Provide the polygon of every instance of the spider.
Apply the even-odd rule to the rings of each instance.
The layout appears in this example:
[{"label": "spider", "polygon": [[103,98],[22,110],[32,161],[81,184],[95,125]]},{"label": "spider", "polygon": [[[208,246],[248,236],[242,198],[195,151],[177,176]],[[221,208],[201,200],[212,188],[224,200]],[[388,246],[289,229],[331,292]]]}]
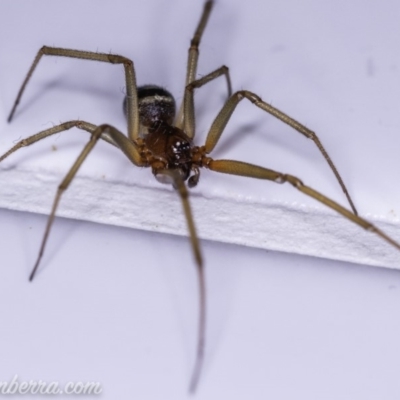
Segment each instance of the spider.
[{"label": "spider", "polygon": [[[205,2],[201,17],[190,44],[183,101],[177,113],[174,99],[168,91],[161,87],[153,85],[137,86],[134,65],[130,59],[119,55],[44,46],[38,52],[22,84],[8,118],[11,121],[27,85],[42,56],[47,55],[82,59],[120,65],[124,66],[126,85],[126,95],[123,106],[127,121],[127,136],[109,124],[96,125],[80,120],[72,120],[42,131],[20,141],[0,157],[0,162],[19,149],[28,146],[52,135],[74,128],[86,131],[90,134],[90,139],[59,186],[53,204],[47,223],[38,255],[29,279],[33,280],[44,252],[60,199],[84,161],[96,144],[101,139],[121,150],[132,163],[139,167],[150,167],[154,176],[160,183],[172,185],[180,196],[188,228],[197,270],[199,290],[199,306],[198,337],[195,363],[190,384],[190,391],[194,392],[199,382],[204,358],[206,318],[206,292],[204,264],[188,197],[188,189],[196,186],[199,182],[201,168],[206,168],[216,172],[260,179],[282,184],[289,183],[296,189],[324,204],[359,226],[378,235],[400,251],[400,245],[372,224],[357,215],[357,211],[339,173],[320,140],[315,133],[273,106],[265,102],[256,94],[247,90],[242,90],[232,93],[231,81],[228,67],[222,66],[198,79],[196,78],[199,53],[199,46],[213,6],[213,0],[209,0]],[[345,208],[322,194],[307,186],[297,177],[245,162],[230,160],[215,160],[209,156],[217,144],[230,118],[237,106],[242,100],[247,100],[263,111],[279,119],[307,138],[313,141],[330,167],[345,195],[352,211]],[[228,95],[227,99],[212,123],[203,146],[196,146],[193,142],[195,135],[195,118],[194,95],[195,90],[220,77],[225,77]]]}]

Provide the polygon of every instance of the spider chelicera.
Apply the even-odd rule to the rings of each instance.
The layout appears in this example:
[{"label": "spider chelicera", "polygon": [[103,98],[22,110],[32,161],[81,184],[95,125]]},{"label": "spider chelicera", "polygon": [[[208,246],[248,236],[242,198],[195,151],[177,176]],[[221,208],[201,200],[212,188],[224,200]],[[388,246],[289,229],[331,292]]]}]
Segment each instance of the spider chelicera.
[{"label": "spider chelicera", "polygon": [[[287,115],[264,101],[254,93],[246,90],[241,90],[232,94],[229,67],[223,66],[197,80],[198,47],[214,3],[210,0],[204,4],[204,9],[189,48],[185,88],[182,104],[177,114],[174,99],[168,91],[159,86],[151,85],[137,87],[133,61],[127,58],[119,55],[43,46],[38,52],[19,91],[7,121],[11,121],[28,82],[43,55],[67,57],[123,65],[125,71],[126,87],[126,96],[124,102],[124,109],[127,119],[127,137],[111,125],[104,124],[99,126],[80,120],[69,121],[45,130],[20,141],[8,151],[0,157],[0,162],[19,149],[30,145],[44,138],[75,127],[90,133],[90,139],[59,186],[47,224],[37,259],[30,277],[31,281],[34,277],[45,249],[46,244],[61,196],[68,187],[80,167],[99,139],[103,140],[120,149],[133,164],[140,167],[150,167],[158,182],[173,185],[181,199],[189,231],[192,249],[195,257],[198,276],[200,309],[198,331],[197,355],[189,390],[194,391],[199,381],[203,363],[205,343],[206,307],[206,291],[203,261],[189,202],[187,189],[196,186],[199,181],[201,167],[222,173],[267,180],[277,183],[290,183],[294,188],[319,201],[366,230],[373,232],[400,250],[400,245],[369,222],[359,217],[348,192],[334,164],[315,133]],[[209,156],[217,144],[232,114],[242,99],[246,99],[262,110],[279,119],[309,139],[313,141],[326,160],[343,190],[352,211],[347,209],[306,185],[297,177],[248,163],[231,160],[214,160]],[[221,76],[225,77],[228,94],[228,98],[212,123],[203,146],[196,146],[192,143],[195,136],[195,120],[194,91]]]}]

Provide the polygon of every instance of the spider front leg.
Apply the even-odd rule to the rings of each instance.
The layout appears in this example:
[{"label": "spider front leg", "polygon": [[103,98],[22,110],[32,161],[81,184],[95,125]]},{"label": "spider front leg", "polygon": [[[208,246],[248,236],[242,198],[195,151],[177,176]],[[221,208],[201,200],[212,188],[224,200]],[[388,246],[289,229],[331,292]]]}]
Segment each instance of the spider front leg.
[{"label": "spider front leg", "polygon": [[161,171],[159,173],[169,176],[173,182],[174,188],[178,191],[182,204],[188,228],[192,249],[196,262],[199,293],[199,310],[198,333],[197,347],[195,363],[190,383],[189,390],[192,394],[195,392],[201,375],[204,359],[206,325],[206,287],[204,266],[197,234],[189,200],[189,194],[186,186],[180,175],[175,171],[166,169]]},{"label": "spider front leg", "polygon": [[354,214],[358,214],[356,209],[345,185],[339,173],[330,157],[315,133],[287,115],[264,101],[257,95],[247,90],[244,90],[234,93],[221,110],[215,119],[210,129],[206,140],[205,147],[206,153],[209,154],[214,148],[218,142],[232,114],[241,100],[245,98],[264,111],[272,115],[313,141],[329,165],[341,187],[345,195]]},{"label": "spider front leg", "polygon": [[139,137],[139,117],[137,91],[136,78],[133,62],[128,58],[118,55],[92,52],[44,46],[38,51],[38,52],[21,86],[8,118],[8,122],[11,122],[13,116],[28,83],[39,62],[43,55],[57,56],[104,62],[112,64],[123,64],[125,72],[126,87],[127,109],[128,135],[130,139],[134,140]]},{"label": "spider front leg", "polygon": [[400,244],[369,222],[348,210],[329,198],[304,184],[299,178],[291,175],[278,172],[252,164],[237,161],[227,160],[216,160],[208,159],[204,166],[209,169],[217,172],[254,178],[268,180],[278,183],[283,183],[287,182],[300,191],[313,198],[330,208],[334,210],[343,216],[364,229],[373,232],[393,246],[400,250]]},{"label": "spider front leg", "polygon": [[[191,83],[195,81],[197,69],[199,54],[199,48],[200,42],[213,7],[214,2],[213,0],[209,0],[205,2],[202,14],[199,22],[191,41],[188,53],[187,69],[186,71],[185,88]],[[181,129],[183,129],[185,123],[186,115],[184,109],[186,101],[187,91],[185,90],[184,94],[184,98],[178,112],[175,123],[175,126]],[[227,71],[223,73],[225,73],[227,81],[229,95],[230,97],[231,92],[229,72]],[[191,136],[186,132],[190,136],[188,137],[194,138]]]}]

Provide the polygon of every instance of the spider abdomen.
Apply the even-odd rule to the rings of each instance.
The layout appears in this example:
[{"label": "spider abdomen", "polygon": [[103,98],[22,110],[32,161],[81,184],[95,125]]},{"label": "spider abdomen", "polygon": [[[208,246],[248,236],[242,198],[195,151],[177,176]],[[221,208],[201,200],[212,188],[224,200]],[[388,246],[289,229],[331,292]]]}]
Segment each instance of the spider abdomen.
[{"label": "spider abdomen", "polygon": [[[142,131],[146,133],[148,127],[159,121],[165,122],[167,124],[171,125],[174,119],[176,110],[175,101],[171,93],[161,87],[154,85],[145,85],[137,88],[139,112],[140,123],[142,127]],[[124,110],[126,115],[127,102],[125,97],[124,104]]]}]

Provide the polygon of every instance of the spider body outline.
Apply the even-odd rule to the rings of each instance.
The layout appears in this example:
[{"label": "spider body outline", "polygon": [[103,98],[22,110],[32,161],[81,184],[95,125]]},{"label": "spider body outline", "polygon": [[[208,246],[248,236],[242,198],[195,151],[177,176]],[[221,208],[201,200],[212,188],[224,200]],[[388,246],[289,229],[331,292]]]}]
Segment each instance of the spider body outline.
[{"label": "spider body outline", "polygon": [[[337,171],[315,133],[290,117],[264,101],[253,92],[242,90],[232,93],[228,67],[223,66],[197,80],[196,77],[199,44],[214,2],[210,0],[205,3],[203,13],[190,45],[184,98],[174,123],[175,112],[170,109],[171,102],[169,93],[160,87],[149,85],[137,87],[133,62],[125,57],[114,54],[96,53],[78,50],[44,46],[39,51],[22,85],[8,119],[10,122],[27,84],[42,56],[49,55],[76,58],[122,65],[125,71],[127,93],[124,103],[124,108],[128,122],[128,138],[112,126],[107,124],[96,126],[88,122],[79,120],[69,121],[22,140],[0,158],[0,162],[19,148],[31,145],[37,141],[54,134],[75,127],[90,133],[90,140],[59,187],[47,225],[39,255],[30,278],[32,280],[39,265],[61,195],[68,187],[83,162],[100,138],[120,149],[135,166],[150,167],[157,180],[162,183],[172,184],[177,190],[181,198],[190,234],[192,247],[196,260],[199,275],[200,299],[199,337],[195,370],[192,377],[191,390],[194,391],[199,380],[204,353],[205,322],[205,288],[203,262],[188,199],[188,193],[185,183],[191,188],[197,185],[202,167],[218,172],[273,181],[277,183],[289,183],[295,188],[333,209],[360,226],[377,234],[394,246],[400,248],[396,242],[370,223],[357,216],[357,212]],[[341,186],[353,211],[350,211],[304,184],[299,178],[244,162],[231,160],[214,160],[208,156],[216,146],[232,114],[240,102],[245,99],[249,101],[262,110],[281,120],[314,142],[330,166]],[[193,141],[195,133],[194,91],[221,76],[225,76],[228,89],[228,99],[214,120],[208,133],[204,146],[194,146]],[[155,106],[155,101],[159,101],[159,105]]]}]

